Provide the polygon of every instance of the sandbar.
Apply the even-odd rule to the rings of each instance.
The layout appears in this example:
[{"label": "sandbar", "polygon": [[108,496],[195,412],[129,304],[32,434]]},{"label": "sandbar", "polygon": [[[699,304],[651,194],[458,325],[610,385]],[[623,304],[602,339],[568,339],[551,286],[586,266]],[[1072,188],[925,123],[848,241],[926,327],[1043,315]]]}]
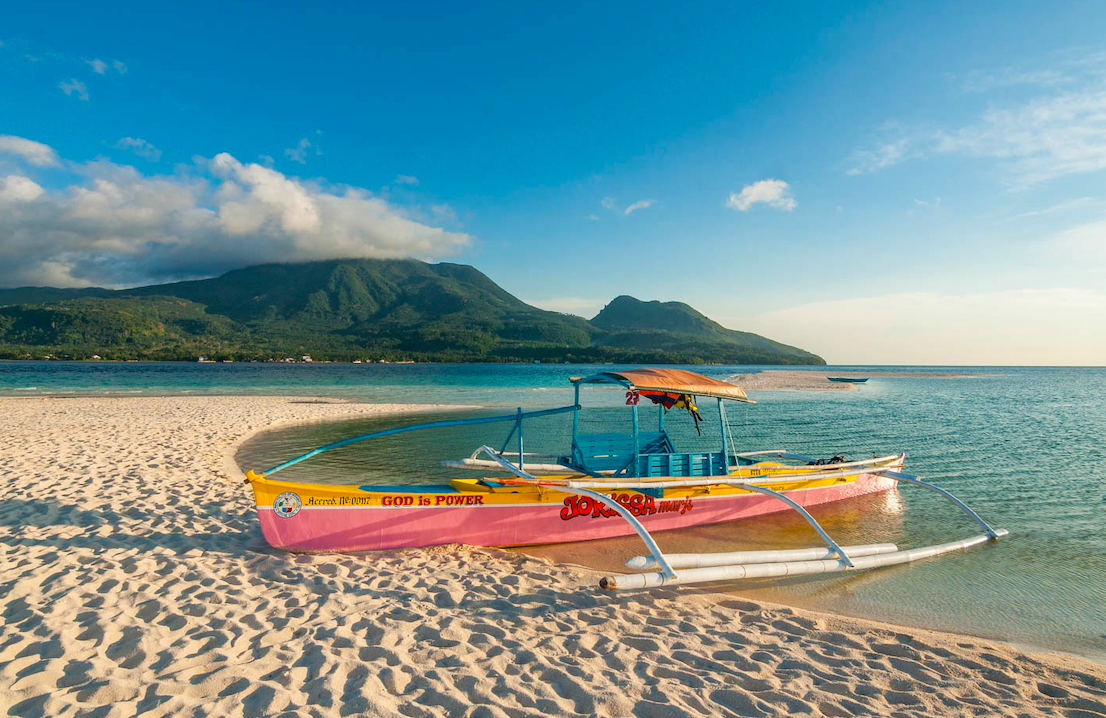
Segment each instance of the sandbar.
[{"label": "sandbar", "polygon": [[857,372],[853,371],[836,371],[831,369],[823,372],[804,370],[767,370],[735,375],[726,379],[748,390],[756,391],[767,390],[836,391],[855,391],[865,385],[829,381],[828,376],[854,378],[962,378],[992,376],[1001,376],[996,374],[932,372],[872,371]]}]

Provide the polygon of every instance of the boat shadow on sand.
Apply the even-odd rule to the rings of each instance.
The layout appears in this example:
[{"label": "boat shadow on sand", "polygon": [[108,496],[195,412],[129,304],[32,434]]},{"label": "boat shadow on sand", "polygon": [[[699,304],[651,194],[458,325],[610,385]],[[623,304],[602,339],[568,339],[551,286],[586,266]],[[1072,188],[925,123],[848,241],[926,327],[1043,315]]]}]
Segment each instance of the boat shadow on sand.
[{"label": "boat shadow on sand", "polygon": [[[323,565],[353,560],[366,571],[381,565],[400,573],[408,562],[423,563],[435,554],[455,568],[469,566],[473,574],[470,585],[484,583],[496,587],[502,577],[485,572],[487,560],[505,564],[502,569],[548,572],[562,570],[577,574],[574,587],[563,590],[547,585],[505,596],[471,595],[459,601],[447,600],[442,593],[442,602],[462,605],[470,611],[507,611],[526,616],[568,612],[611,603],[647,603],[679,593],[710,595],[741,593],[735,584],[722,582],[702,585],[633,590],[613,595],[598,589],[599,570],[570,563],[561,565],[517,551],[493,548],[443,547],[365,552],[314,554],[289,553],[268,546],[249,506],[237,512],[217,503],[191,505],[197,515],[206,517],[215,530],[195,530],[203,527],[166,521],[164,512],[152,512],[134,507],[122,510],[87,510],[75,505],[17,499],[5,501],[0,509],[0,526],[18,529],[0,537],[0,545],[14,550],[44,548],[61,551],[80,550],[148,553],[167,549],[180,556],[206,554],[229,558],[283,557],[290,563]],[[851,582],[868,580],[870,573],[862,572],[828,580],[836,589]],[[775,580],[776,584],[827,582],[825,577],[801,576]],[[749,589],[763,589],[772,582],[757,580],[743,585]],[[162,532],[145,528],[159,521],[170,524]],[[119,529],[105,535],[99,532],[107,525]],[[20,526],[31,530],[19,532]]]},{"label": "boat shadow on sand", "polygon": [[[427,600],[440,609],[465,610],[482,617],[507,614],[519,617],[571,614],[591,608],[614,605],[649,605],[677,589],[647,590],[613,594],[599,590],[590,577],[561,584],[548,580],[550,571],[570,575],[583,567],[565,566],[503,549],[448,546],[348,553],[305,554],[282,551],[267,544],[249,506],[238,512],[219,504],[193,504],[198,515],[207,515],[216,530],[195,530],[175,522],[160,531],[147,528],[165,513],[134,508],[119,510],[89,510],[70,504],[12,499],[0,505],[0,539],[0,555],[47,551],[92,553],[99,559],[119,564],[129,574],[128,565],[150,553],[174,561],[173,554],[184,559],[206,555],[226,559],[247,561],[246,569],[263,583],[290,568],[300,581],[312,584],[312,591],[324,600],[333,594],[342,594],[345,600],[399,598],[423,585]],[[393,576],[412,575],[411,585],[400,579],[385,590],[373,580],[354,583],[333,580],[337,566],[345,573],[373,576],[382,573]],[[425,580],[446,570],[470,574],[454,578],[458,583]],[[98,592],[114,589],[118,581],[107,581]],[[103,527],[118,529],[102,536]],[[284,584],[291,577],[281,574],[279,581]],[[283,558],[276,567],[269,561]],[[598,624],[610,617],[595,617]],[[258,565],[250,559],[267,559]],[[530,580],[517,581],[520,574]],[[315,578],[329,579],[320,584]]]},{"label": "boat shadow on sand", "polygon": [[[16,547],[50,547],[62,550],[75,548],[104,549],[137,549],[141,551],[164,548],[180,553],[196,550],[233,555],[260,553],[279,553],[265,542],[251,507],[246,506],[240,511],[229,509],[222,503],[190,503],[188,510],[175,515],[171,509],[155,511],[138,508],[89,510],[73,504],[17,499],[0,502],[0,527],[9,527],[16,530],[0,536],[0,544]],[[116,531],[104,535],[101,529],[107,525]]]},{"label": "boat shadow on sand", "polygon": [[[60,551],[125,552],[119,561],[129,561],[148,553],[186,557],[205,555],[245,562],[244,569],[263,578],[274,567],[255,564],[251,559],[268,558],[301,570],[316,565],[318,575],[331,575],[336,565],[350,566],[351,561],[367,575],[382,567],[395,575],[428,563],[472,573],[459,600],[443,592],[434,599],[438,607],[462,606],[467,610],[492,613],[507,610],[522,616],[568,613],[592,606],[647,603],[681,594],[706,595],[755,596],[790,586],[816,584],[827,594],[848,590],[911,568],[899,565],[880,572],[864,571],[834,575],[808,575],[751,580],[740,583],[720,582],[608,593],[597,588],[600,575],[625,571],[530,555],[525,550],[452,546],[361,552],[313,554],[293,553],[273,548],[265,541],[252,506],[231,507],[219,502],[188,503],[187,510],[129,508],[86,509],[78,505],[44,501],[13,499],[0,503],[0,537],[0,552],[10,555],[38,547]],[[514,571],[536,574],[563,573],[570,587],[555,587],[555,582],[543,581],[541,586],[516,585],[508,597],[498,593]],[[809,529],[790,515],[768,517],[767,524],[782,523],[805,533]],[[316,572],[308,569],[301,578],[311,580]],[[370,588],[360,595],[367,598],[376,594]],[[338,590],[349,592],[349,584]]]}]

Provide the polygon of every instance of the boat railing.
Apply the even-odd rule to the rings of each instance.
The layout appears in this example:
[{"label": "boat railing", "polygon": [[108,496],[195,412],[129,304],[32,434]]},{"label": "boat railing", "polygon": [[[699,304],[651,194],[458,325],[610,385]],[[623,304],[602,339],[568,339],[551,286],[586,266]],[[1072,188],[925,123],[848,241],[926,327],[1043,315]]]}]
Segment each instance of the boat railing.
[{"label": "boat railing", "polygon": [[248,479],[259,478],[272,474],[331,450],[368,440],[420,430],[473,425],[512,421],[514,424],[503,447],[505,449],[511,438],[517,435],[518,454],[521,465],[525,457],[523,441],[523,420],[577,411],[581,408],[576,404],[557,408],[526,412],[520,407],[512,414],[437,421],[392,428],[349,438],[321,446],[259,473],[250,470],[247,474]]},{"label": "boat railing", "polygon": [[816,459],[808,456],[796,454],[786,450],[764,450],[760,451],[756,451],[736,453],[735,456],[742,458],[750,458],[764,456],[774,456],[780,458],[792,459],[809,463],[814,463]]}]

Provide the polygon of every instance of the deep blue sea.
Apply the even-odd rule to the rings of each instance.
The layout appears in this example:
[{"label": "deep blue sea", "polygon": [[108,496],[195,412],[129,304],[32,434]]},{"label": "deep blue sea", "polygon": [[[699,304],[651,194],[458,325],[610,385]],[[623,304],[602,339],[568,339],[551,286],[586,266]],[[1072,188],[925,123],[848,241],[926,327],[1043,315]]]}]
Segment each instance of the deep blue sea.
[{"label": "deep blue sea", "polygon": [[[906,470],[951,490],[995,526],[1010,529],[1009,538],[959,553],[888,569],[816,578],[805,577],[708,589],[898,623],[966,633],[1106,659],[1106,368],[942,367],[806,367],[820,373],[868,370],[873,378],[852,392],[750,391],[756,406],[730,405],[728,417],[737,451],[784,448],[819,457],[843,452],[850,458],[906,451]],[[533,408],[571,404],[568,377],[604,368],[578,365],[481,365],[77,363],[0,362],[0,395],[274,394],[337,397],[362,401],[481,405],[466,414],[493,413],[518,406]],[[437,481],[451,474],[437,462],[466,456],[481,443],[502,443],[506,424],[414,433],[331,452],[282,473],[289,480],[372,481],[394,483]],[[905,485],[893,492],[824,506],[813,512],[841,543],[895,542],[907,548],[978,534],[978,528],[952,505],[933,493]],[[702,551],[819,545],[816,537],[799,517],[784,515],[660,534],[661,548]],[[259,435],[242,447],[238,463],[263,469],[320,444],[387,426],[426,420],[425,416],[309,424]],[[612,570],[641,549],[634,538],[520,549],[536,555]],[[617,392],[590,389],[585,394],[584,428],[629,426]],[[563,450],[568,438],[568,417],[553,417],[526,424],[527,451]],[[702,438],[683,417],[669,417],[668,426],[678,444],[708,447],[720,442],[713,400],[700,407],[706,421]],[[722,379],[768,367],[701,366],[688,368]],[[879,371],[995,374],[960,378],[880,377]]]}]

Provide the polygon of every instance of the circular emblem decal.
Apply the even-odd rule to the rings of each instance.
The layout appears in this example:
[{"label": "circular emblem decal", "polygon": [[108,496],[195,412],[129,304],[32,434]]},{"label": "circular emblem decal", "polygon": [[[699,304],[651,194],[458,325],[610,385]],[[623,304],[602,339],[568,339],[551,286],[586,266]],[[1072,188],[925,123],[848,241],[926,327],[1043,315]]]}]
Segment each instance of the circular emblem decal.
[{"label": "circular emblem decal", "polygon": [[301,507],[301,499],[296,493],[290,492],[286,492],[281,494],[274,500],[273,509],[277,516],[284,518],[290,518],[295,516],[299,511]]}]

